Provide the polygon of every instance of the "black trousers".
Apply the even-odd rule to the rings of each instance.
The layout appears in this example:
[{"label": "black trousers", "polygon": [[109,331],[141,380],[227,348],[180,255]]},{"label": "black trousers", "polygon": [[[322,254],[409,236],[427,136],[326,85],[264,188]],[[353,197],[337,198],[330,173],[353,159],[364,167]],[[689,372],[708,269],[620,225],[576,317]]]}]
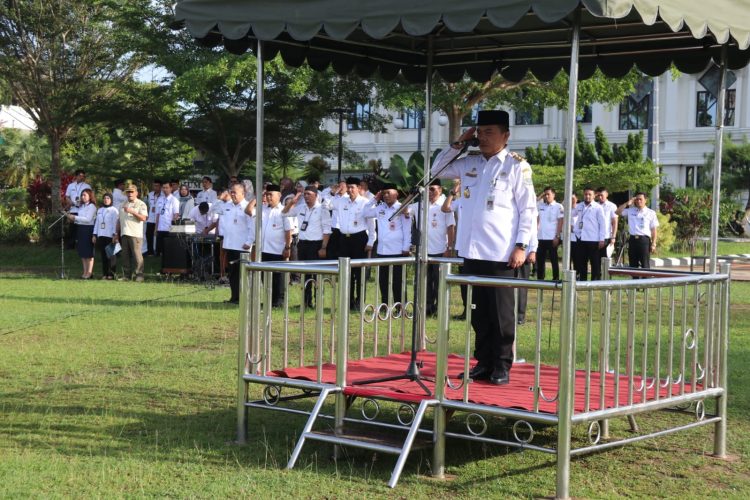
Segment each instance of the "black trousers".
[{"label": "black trousers", "polygon": [[632,235],[629,237],[628,248],[629,267],[649,269],[650,267],[650,252],[651,240],[649,236],[634,236]]},{"label": "black trousers", "polygon": [[146,231],[147,255],[155,255],[155,240],[156,224],[149,222],[146,225]]},{"label": "black trousers", "polygon": [[[299,260],[320,260],[318,253],[322,246],[322,240],[313,241],[309,240],[299,240],[297,246],[297,251]],[[306,306],[311,308],[313,305],[313,292],[314,288],[312,283],[306,284],[308,279],[314,276],[309,274],[303,274],[304,297]]]},{"label": "black trousers", "polygon": [[[430,315],[437,313],[437,298],[438,288],[439,268],[439,264],[428,264],[427,269],[426,301],[426,313]],[[444,255],[439,253],[437,254],[428,254],[429,257],[441,257]],[[465,292],[462,292],[464,296],[465,298]]]},{"label": "black trousers", "polygon": [[330,236],[326,251],[326,259],[338,259],[340,255],[341,235],[340,230],[336,228],[333,228]]},{"label": "black trousers", "polygon": [[[273,272],[272,275],[272,307],[280,307],[283,303],[282,283],[283,277],[282,273]],[[261,255],[263,262],[272,261],[283,261],[283,256],[281,255],[262,252]]]},{"label": "black trousers", "polygon": [[557,247],[553,246],[553,240],[539,240],[538,245],[536,261],[536,274],[538,280],[544,280],[546,272],[546,263],[548,259],[551,263],[554,282],[559,280],[559,267]]},{"label": "black trousers", "polygon": [[[352,259],[362,259],[366,257],[366,252],[365,248],[367,244],[368,237],[365,230],[360,232],[347,235],[341,233],[339,236],[339,243],[337,253],[338,257],[348,257]],[[360,295],[361,269],[353,269],[351,276],[350,299],[350,306],[357,306],[360,300]]]},{"label": "black trousers", "polygon": [[240,265],[239,261],[241,252],[242,251],[238,250],[224,249],[227,257],[227,262],[235,262],[230,264],[229,265],[229,280],[231,293],[230,298],[231,301],[239,301],[239,289],[240,269]]},{"label": "black trousers", "polygon": [[102,264],[102,276],[114,277],[116,266],[116,257],[108,258],[105,250],[108,245],[112,242],[112,238],[109,237],[99,236],[96,241],[96,247],[99,251],[100,257]]},{"label": "black trousers", "polygon": [[164,254],[165,244],[164,240],[169,236],[170,232],[168,231],[156,231],[156,242],[155,255],[160,256]]},{"label": "black trousers", "polygon": [[[402,303],[402,286],[403,282],[402,278],[403,266],[401,265],[394,265],[392,272],[392,303]],[[387,266],[381,266],[379,272],[379,285],[381,300],[382,303],[389,303],[388,284],[389,271]],[[382,258],[401,257],[401,254],[389,255],[377,254],[377,258]]]},{"label": "black trousers", "polygon": [[588,279],[588,266],[591,265],[591,281],[601,280],[601,257],[599,251],[599,242],[581,241],[576,242],[576,251],[574,255],[574,264],[576,271],[578,280],[585,281]]},{"label": "black trousers", "polygon": [[[515,339],[514,293],[513,288],[476,287],[473,291],[473,304],[475,308],[472,312],[472,326],[476,335],[474,356],[482,366],[510,370],[513,360],[512,346]],[[463,274],[500,277],[514,277],[514,271],[504,262],[464,259]]]}]

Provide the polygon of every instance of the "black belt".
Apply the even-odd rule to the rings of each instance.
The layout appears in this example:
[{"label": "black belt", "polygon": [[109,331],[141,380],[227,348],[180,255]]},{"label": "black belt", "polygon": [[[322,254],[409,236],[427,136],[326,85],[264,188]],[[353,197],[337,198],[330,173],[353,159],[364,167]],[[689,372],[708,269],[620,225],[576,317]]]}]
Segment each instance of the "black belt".
[{"label": "black belt", "polygon": [[637,240],[643,238],[651,240],[649,236],[641,235],[630,235],[630,239],[634,239]]},{"label": "black belt", "polygon": [[364,230],[359,232],[353,233],[339,233],[343,236],[348,238],[349,237],[356,236],[361,234],[365,232]]}]

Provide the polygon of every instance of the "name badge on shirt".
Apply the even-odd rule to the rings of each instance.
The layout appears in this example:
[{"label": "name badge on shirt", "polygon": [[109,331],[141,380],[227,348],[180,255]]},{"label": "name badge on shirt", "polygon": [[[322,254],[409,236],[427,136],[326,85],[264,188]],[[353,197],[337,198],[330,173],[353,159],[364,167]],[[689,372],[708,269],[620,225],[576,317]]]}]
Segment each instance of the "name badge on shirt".
[{"label": "name badge on shirt", "polygon": [[101,223],[100,226],[101,229],[105,229],[105,223]]},{"label": "name badge on shirt", "polygon": [[163,215],[165,213],[165,209],[163,208],[162,207],[160,214]]},{"label": "name badge on shirt", "polygon": [[486,208],[489,212],[490,211],[494,210],[494,203],[495,199],[494,195],[490,195],[487,197],[486,204]]},{"label": "name badge on shirt", "polygon": [[464,190],[464,197],[468,199],[469,197],[470,199],[470,191],[468,187],[467,186]]},{"label": "name badge on shirt", "polygon": [[151,208],[151,212],[154,213],[155,213],[155,207],[152,206]]},{"label": "name badge on shirt", "polygon": [[390,221],[392,222],[389,222],[389,228],[391,231],[395,231],[396,227],[396,225],[394,221]]},{"label": "name badge on shirt", "polygon": [[353,225],[356,226],[358,225],[358,221],[356,219],[354,222],[353,220]]},{"label": "name badge on shirt", "polygon": [[436,228],[438,225],[436,220],[432,220],[432,223],[431,224],[433,228]]},{"label": "name badge on shirt", "polygon": [[301,232],[302,231],[306,231],[308,225],[308,221],[303,221],[303,222],[300,227]]},{"label": "name badge on shirt", "polygon": [[578,225],[579,229],[583,229],[583,223],[582,221],[578,223]]}]

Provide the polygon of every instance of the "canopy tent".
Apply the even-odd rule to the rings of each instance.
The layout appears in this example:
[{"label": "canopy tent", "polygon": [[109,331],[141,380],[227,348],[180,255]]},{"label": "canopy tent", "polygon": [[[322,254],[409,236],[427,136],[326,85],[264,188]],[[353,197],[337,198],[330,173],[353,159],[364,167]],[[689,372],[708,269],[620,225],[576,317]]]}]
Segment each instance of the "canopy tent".
[{"label": "canopy tent", "polygon": [[[263,62],[279,54],[292,67],[306,63],[318,71],[331,67],[338,73],[355,72],[364,77],[377,73],[387,79],[401,74],[409,81],[426,83],[426,109],[431,109],[431,77],[436,73],[448,81],[457,81],[465,75],[484,82],[495,72],[514,82],[524,78],[529,71],[540,80],[550,80],[563,68],[570,74],[569,109],[576,109],[577,80],[590,77],[597,68],[612,77],[625,75],[634,65],[647,75],[660,75],[673,64],[682,72],[702,72],[712,60],[722,67],[717,103],[716,144],[713,185],[711,272],[715,274],[726,70],[743,68],[750,59],[750,0],[674,0],[465,0],[458,2],[443,0],[380,0],[376,2],[337,0],[182,0],[177,3],[175,15],[177,27],[184,25],[200,42],[211,47],[222,44],[232,53],[243,53],[252,47],[258,56],[258,81],[263,82]],[[572,402],[570,392],[561,387],[558,400],[557,497],[568,498]],[[567,113],[565,193],[572,192],[574,150],[576,131],[575,113]],[[263,178],[263,85],[258,87],[257,183]],[[433,473],[440,477],[444,472],[444,449],[434,448]],[[572,370],[574,366],[567,345],[560,348],[560,369]],[[726,419],[715,428],[722,444],[714,454],[725,456]],[[430,161],[430,113],[426,114],[425,162]],[[560,332],[572,327],[570,310],[561,311]],[[244,408],[238,405],[238,441],[244,441],[243,414]],[[426,266],[426,235],[423,231],[419,267]],[[563,253],[564,266],[570,261],[570,243],[566,238]],[[566,196],[564,225],[570,224],[570,198]],[[417,311],[414,318],[424,326],[424,311]],[[726,413],[726,396],[719,403],[722,414]],[[435,397],[440,400],[443,388],[437,383]],[[416,304],[425,302],[423,286]],[[260,304],[255,301],[253,314],[258,316]],[[260,245],[262,235],[258,232],[256,243]],[[240,380],[239,401],[244,389]]]},{"label": "canopy tent", "polygon": [[728,44],[728,67],[733,70],[746,66],[750,56],[750,0],[714,0],[709,3],[698,0],[495,0],[433,1],[383,0],[376,2],[359,2],[348,0],[229,0],[181,0],[176,6],[176,19],[204,44],[215,46],[222,44],[231,52],[242,53],[254,46],[253,39],[264,40],[264,56],[269,59],[279,53],[287,64],[297,67],[305,62],[318,71],[329,67],[342,74],[355,71],[364,78],[377,73],[389,80],[401,73],[411,82],[425,82],[428,38],[433,38],[433,68],[445,80],[456,81],[466,74],[478,81],[485,81],[497,70],[508,80],[519,81],[530,71],[540,80],[549,80],[562,69],[567,69],[570,56],[572,13],[580,9],[580,45],[579,78],[586,79],[598,68],[608,76],[623,76],[634,64],[643,72],[652,76],[662,74],[673,63],[681,72],[692,73],[703,71],[711,59],[719,63],[721,45]]}]

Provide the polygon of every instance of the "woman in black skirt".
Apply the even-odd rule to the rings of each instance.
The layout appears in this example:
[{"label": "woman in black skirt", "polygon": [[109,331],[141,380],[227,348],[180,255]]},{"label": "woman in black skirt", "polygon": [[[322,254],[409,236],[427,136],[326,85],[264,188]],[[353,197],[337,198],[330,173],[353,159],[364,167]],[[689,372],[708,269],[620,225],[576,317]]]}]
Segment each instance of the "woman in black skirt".
[{"label": "woman in black skirt", "polygon": [[102,205],[97,211],[96,221],[94,225],[94,232],[93,239],[97,250],[99,250],[102,267],[102,279],[110,280],[114,279],[114,273],[116,266],[116,258],[113,254],[111,258],[107,255],[106,247],[111,244],[115,233],[118,219],[118,209],[113,206],[112,194],[106,192],[102,198]]},{"label": "woman in black skirt", "polygon": [[95,203],[94,195],[91,189],[84,189],[80,196],[82,204],[77,215],[69,214],[68,217],[70,221],[75,223],[77,239],[77,251],[82,261],[83,270],[82,279],[90,279],[93,273],[94,257],[94,248],[93,237],[94,225],[97,211]]}]

